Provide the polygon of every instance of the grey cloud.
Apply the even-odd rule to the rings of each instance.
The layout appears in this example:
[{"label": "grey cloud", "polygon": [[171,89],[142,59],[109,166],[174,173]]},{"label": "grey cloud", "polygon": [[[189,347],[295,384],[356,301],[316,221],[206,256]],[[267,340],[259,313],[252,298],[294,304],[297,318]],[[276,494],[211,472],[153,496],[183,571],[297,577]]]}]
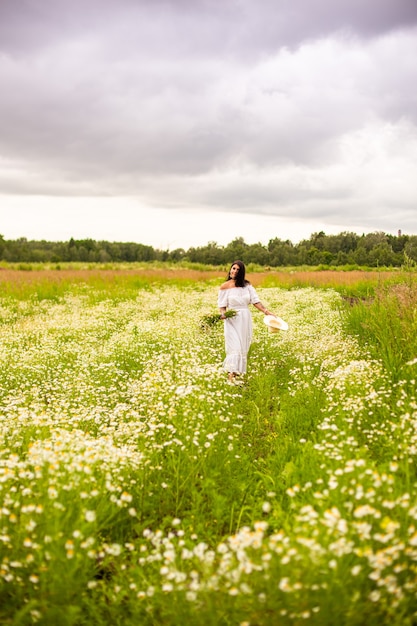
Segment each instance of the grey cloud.
[{"label": "grey cloud", "polygon": [[[415,0],[316,0],[305,2],[290,0],[222,0],[211,1],[203,0],[138,0],[74,0],[70,3],[65,0],[22,0],[18,3],[14,0],[2,0],[0,7],[0,49],[7,53],[29,52],[37,48],[41,49],[72,37],[77,38],[96,36],[108,38],[123,49],[141,50],[142,54],[178,54],[190,52],[194,55],[251,55],[278,50],[282,47],[299,45],[303,40],[320,38],[341,30],[348,30],[366,37],[377,35],[397,29],[411,27],[417,23],[417,5]],[[112,52],[117,55],[117,48]]]},{"label": "grey cloud", "polygon": [[[395,125],[403,119],[416,124],[416,44],[417,4],[415,0],[304,0],[161,1],[60,0],[26,1],[2,0],[0,7],[0,156],[9,163],[0,178],[0,188],[6,193],[65,195],[136,195],[150,206],[183,206],[283,215],[296,209],[302,220],[315,215],[323,219],[351,222],[377,218],[377,202],[357,185],[356,171],[336,179],[325,173],[323,184],[309,185],[309,181],[339,162],[341,169],[350,167],[349,159],[367,163],[367,140],[359,141],[356,133],[374,123],[377,133],[385,123]],[[409,200],[399,197],[396,207],[410,220]],[[354,156],[344,154],[346,138],[352,137]],[[378,148],[371,150],[369,160],[378,162]],[[378,182],[378,165],[368,175]],[[400,177],[401,160],[392,168]],[[416,149],[409,147],[411,160]]]},{"label": "grey cloud", "polygon": [[[417,6],[414,0],[375,0],[334,0],[330,2],[326,0],[312,0],[308,3],[293,2],[289,0],[285,0],[284,5],[283,31],[285,29],[287,38],[293,44],[297,44],[301,40],[323,37],[331,33],[345,30],[366,37],[375,36],[401,28],[411,27],[417,23]],[[282,4],[271,1],[270,6],[277,10],[282,8]],[[270,28],[274,33],[274,20]]]}]

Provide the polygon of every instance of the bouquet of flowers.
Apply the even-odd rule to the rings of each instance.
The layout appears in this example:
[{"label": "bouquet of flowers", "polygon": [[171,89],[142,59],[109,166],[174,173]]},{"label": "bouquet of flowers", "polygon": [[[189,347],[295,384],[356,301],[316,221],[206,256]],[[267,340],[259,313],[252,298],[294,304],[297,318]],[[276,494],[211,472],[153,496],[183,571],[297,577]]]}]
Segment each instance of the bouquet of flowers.
[{"label": "bouquet of flowers", "polygon": [[[223,319],[220,314],[211,314],[209,315],[204,315],[200,321],[200,325],[203,330],[206,330],[214,326]],[[227,318],[231,318],[237,315],[236,311],[232,309],[226,311],[224,315]]]}]

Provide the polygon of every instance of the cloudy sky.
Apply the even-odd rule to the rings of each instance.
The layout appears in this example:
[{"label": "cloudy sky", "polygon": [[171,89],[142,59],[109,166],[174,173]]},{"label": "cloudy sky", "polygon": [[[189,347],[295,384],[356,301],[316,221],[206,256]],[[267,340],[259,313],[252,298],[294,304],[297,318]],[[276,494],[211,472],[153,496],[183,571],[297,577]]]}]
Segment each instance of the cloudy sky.
[{"label": "cloudy sky", "polygon": [[212,240],[223,246],[239,236],[249,243],[266,242],[276,237],[296,242],[321,230],[333,235],[343,231],[417,234],[417,0],[70,0],[0,0],[0,233],[7,239],[19,238],[59,240],[88,237],[113,241],[135,241],[163,249],[204,245]]}]

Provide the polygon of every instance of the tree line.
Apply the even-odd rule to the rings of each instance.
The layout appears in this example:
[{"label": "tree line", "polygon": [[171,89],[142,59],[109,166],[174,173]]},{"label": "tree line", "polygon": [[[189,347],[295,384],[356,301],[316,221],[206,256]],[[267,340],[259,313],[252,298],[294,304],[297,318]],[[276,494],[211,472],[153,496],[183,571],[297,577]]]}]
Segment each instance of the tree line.
[{"label": "tree line", "polygon": [[187,249],[161,250],[140,243],[97,241],[90,239],[77,240],[72,238],[66,242],[37,241],[24,238],[8,241],[0,234],[0,261],[28,263],[45,262],[55,263],[64,262],[87,262],[96,263],[119,262],[141,262],[162,261],[177,262],[184,261],[209,265],[226,265],[237,259],[242,259],[247,264],[251,263],[259,265],[276,267],[309,265],[342,266],[350,265],[376,267],[401,267],[406,260],[417,263],[417,235],[404,235],[399,232],[396,236],[380,232],[359,235],[351,232],[342,232],[337,235],[326,235],[322,230],[295,244],[288,240],[273,238],[265,245],[260,243],[247,244],[242,237],[236,238],[224,247],[210,241],[207,245]]}]

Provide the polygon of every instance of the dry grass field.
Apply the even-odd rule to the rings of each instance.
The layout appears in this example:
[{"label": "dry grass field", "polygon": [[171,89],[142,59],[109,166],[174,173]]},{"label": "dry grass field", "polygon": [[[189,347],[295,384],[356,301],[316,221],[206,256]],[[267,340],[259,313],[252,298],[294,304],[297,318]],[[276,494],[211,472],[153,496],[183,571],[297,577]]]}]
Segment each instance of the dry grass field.
[{"label": "dry grass field", "polygon": [[[172,283],[215,283],[224,279],[226,272],[220,269],[190,269],[169,266],[162,268],[90,268],[36,269],[24,270],[20,269],[0,268],[0,287],[2,295],[17,295],[28,287],[44,289],[47,285],[58,290],[69,285],[89,284],[99,288],[107,288],[114,284],[136,287],[138,285]],[[372,288],[388,281],[400,282],[405,279],[405,272],[397,271],[366,271],[354,270],[350,271],[324,270],[319,271],[299,269],[295,270],[284,269],[281,270],[248,271],[247,276],[255,287],[280,287],[284,288],[305,287],[331,288],[353,290],[358,287],[362,289],[367,286]]]}]

